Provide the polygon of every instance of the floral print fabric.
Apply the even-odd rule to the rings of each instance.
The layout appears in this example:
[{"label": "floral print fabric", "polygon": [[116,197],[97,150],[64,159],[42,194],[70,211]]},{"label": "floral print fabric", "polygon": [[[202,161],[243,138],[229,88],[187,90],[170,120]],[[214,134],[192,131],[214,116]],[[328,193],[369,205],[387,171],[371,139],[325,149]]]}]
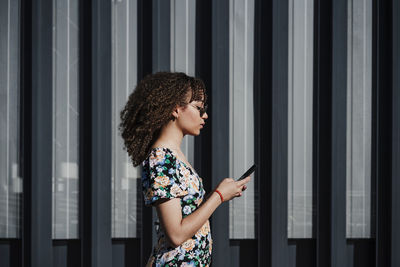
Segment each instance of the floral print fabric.
[{"label": "floral print fabric", "polygon": [[[180,198],[181,209],[183,218],[195,211],[201,204],[205,195],[202,180],[195,171],[184,163],[177,159],[171,150],[167,148],[154,148],[143,163],[142,176],[142,183],[145,205],[151,205],[160,199],[170,199],[178,197]],[[162,227],[156,227],[158,242],[154,249],[147,265],[154,266],[209,266],[211,260],[212,242],[209,221],[207,221],[196,234],[179,246],[175,248],[169,245]]]}]

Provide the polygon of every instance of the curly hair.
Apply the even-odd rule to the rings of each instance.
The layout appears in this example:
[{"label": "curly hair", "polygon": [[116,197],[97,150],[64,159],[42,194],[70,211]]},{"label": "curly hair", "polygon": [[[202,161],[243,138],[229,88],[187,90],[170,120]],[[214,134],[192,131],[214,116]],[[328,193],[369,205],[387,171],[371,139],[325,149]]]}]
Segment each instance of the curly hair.
[{"label": "curly hair", "polygon": [[[178,106],[184,106],[193,101],[200,101],[205,104],[207,97],[204,83],[200,79],[188,76],[183,73],[160,72],[148,75],[141,80],[129,97],[127,102],[120,114],[121,121],[119,128],[126,149],[135,167],[144,161],[151,149],[152,144],[156,141],[159,136],[161,128],[171,120],[175,119],[172,115],[173,110]],[[186,101],[190,95],[190,102]]]}]

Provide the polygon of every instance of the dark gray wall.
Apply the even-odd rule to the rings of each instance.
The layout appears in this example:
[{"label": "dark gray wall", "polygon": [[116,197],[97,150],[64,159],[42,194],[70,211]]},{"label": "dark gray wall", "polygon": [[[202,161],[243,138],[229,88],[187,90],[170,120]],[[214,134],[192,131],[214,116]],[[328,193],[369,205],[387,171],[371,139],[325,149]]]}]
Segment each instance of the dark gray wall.
[{"label": "dark gray wall", "polygon": [[[256,240],[229,240],[229,205],[224,203],[212,216],[213,252],[213,266],[322,266],[399,266],[400,232],[397,226],[400,219],[399,176],[399,90],[399,2],[373,1],[373,66],[373,149],[373,210],[372,223],[375,233],[371,238],[363,240],[346,239],[346,136],[347,0],[315,1],[314,40],[314,95],[313,154],[314,202],[313,238],[297,240],[287,238],[287,181],[288,39],[288,0],[256,0],[254,62],[255,161],[260,166],[255,178],[257,192],[255,200],[258,211],[256,215]],[[25,163],[24,174],[23,230],[21,239],[0,239],[0,266],[142,266],[146,262],[155,238],[153,231],[152,212],[142,212],[140,219],[143,231],[140,238],[111,239],[111,1],[97,0],[82,5],[80,18],[82,25],[80,47],[81,69],[80,90],[82,114],[80,128],[81,152],[80,189],[80,238],[72,240],[52,240],[51,236],[52,84],[52,1],[22,1],[23,38],[21,66],[23,73],[22,92],[24,156]],[[217,185],[221,178],[229,175],[229,79],[229,0],[207,1],[196,4],[196,25],[196,71],[209,87],[210,127],[203,137],[196,139],[195,164],[204,177],[209,191]],[[157,70],[170,69],[170,54],[169,1],[142,1],[138,0],[138,78]]]},{"label": "dark gray wall", "polygon": [[399,52],[400,44],[400,5],[399,1],[393,1],[393,11],[392,15],[393,19],[393,89],[393,100],[392,104],[393,106],[392,112],[393,116],[392,125],[392,145],[392,218],[392,233],[391,266],[400,266],[400,253],[398,253],[400,246],[400,230],[397,223],[400,221],[400,197],[399,193],[400,187],[400,113],[400,50]]}]

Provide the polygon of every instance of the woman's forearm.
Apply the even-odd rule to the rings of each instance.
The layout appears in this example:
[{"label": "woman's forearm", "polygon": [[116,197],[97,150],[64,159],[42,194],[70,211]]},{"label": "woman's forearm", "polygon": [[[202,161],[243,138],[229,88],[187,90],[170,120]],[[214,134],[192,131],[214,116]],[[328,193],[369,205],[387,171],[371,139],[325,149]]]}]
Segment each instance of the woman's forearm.
[{"label": "woman's forearm", "polygon": [[179,245],[196,234],[196,233],[206,222],[219,205],[222,203],[220,196],[216,192],[212,192],[209,196],[207,200],[201,204],[199,208],[192,213],[186,217],[182,219],[180,227],[180,233],[178,236],[177,240],[174,241],[175,245]]},{"label": "woman's forearm", "polygon": [[[157,205],[157,211],[167,237],[172,245],[176,247],[180,245],[194,235],[206,222],[215,210],[222,202],[222,197],[217,193],[214,190],[204,202],[192,213],[186,217],[182,219],[181,206],[181,200],[178,198],[167,200]],[[249,182],[250,176],[238,182],[230,178],[226,178],[221,181],[217,188],[219,192],[223,195],[224,201],[228,201],[234,198],[242,195],[242,191],[245,190],[245,183]]]}]

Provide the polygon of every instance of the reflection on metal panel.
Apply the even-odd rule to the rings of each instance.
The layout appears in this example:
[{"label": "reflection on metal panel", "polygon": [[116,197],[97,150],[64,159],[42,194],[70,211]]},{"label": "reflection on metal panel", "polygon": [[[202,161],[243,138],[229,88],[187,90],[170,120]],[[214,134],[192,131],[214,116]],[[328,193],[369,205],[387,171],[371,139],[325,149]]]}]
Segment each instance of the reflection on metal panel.
[{"label": "reflection on metal panel", "polygon": [[78,40],[79,32],[78,0],[72,0],[64,1],[58,0],[54,0],[53,5],[53,108],[53,215],[53,229],[52,234],[54,239],[63,239],[78,238],[78,214],[79,182],[78,178],[79,160],[79,142],[78,138],[79,124],[79,79],[78,75],[79,71],[79,44]]},{"label": "reflection on metal panel", "polygon": [[19,52],[20,48],[20,1],[2,0],[0,2],[0,104],[0,238],[18,238],[20,235],[20,224],[21,220],[20,215],[22,191],[22,179],[21,179],[19,155],[20,147],[20,118],[20,63],[20,56]]},{"label": "reflection on metal panel", "polygon": [[[254,162],[254,130],[253,107],[253,57],[254,47],[253,43],[254,37],[254,0],[230,0],[230,90],[230,137],[230,153],[229,157],[230,167],[230,177],[240,177]],[[230,238],[240,239],[255,238],[255,226],[254,175],[242,197],[235,199],[229,203],[230,207]]]},{"label": "reflection on metal panel", "polygon": [[348,3],[348,53],[347,108],[347,175],[346,179],[347,183],[346,196],[346,238],[367,238],[371,237],[371,131],[372,95],[372,0],[350,0]]},{"label": "reflection on metal panel", "polygon": [[114,1],[112,5],[112,154],[112,238],[131,238],[138,237],[140,232],[140,219],[142,192],[141,194],[140,182],[141,172],[140,167],[134,167],[127,153],[123,148],[123,140],[119,132],[118,128],[120,121],[120,112],[123,108],[130,94],[136,85],[137,81],[137,1],[121,0],[123,1]]},{"label": "reflection on metal panel", "polygon": [[288,86],[289,90],[288,95],[288,205],[288,238],[312,238],[312,133],[313,119],[312,115],[313,109],[313,33],[313,1],[309,0],[299,0],[301,1],[289,0],[289,52],[288,73],[289,79]]},{"label": "reflection on metal panel", "polygon": [[[195,72],[195,30],[196,0],[171,0],[171,60],[170,58],[171,66],[171,71],[182,72],[186,73],[188,75],[193,76]],[[187,157],[188,161],[192,164],[194,163],[194,136],[185,136],[182,142],[181,147],[182,150]]]}]

